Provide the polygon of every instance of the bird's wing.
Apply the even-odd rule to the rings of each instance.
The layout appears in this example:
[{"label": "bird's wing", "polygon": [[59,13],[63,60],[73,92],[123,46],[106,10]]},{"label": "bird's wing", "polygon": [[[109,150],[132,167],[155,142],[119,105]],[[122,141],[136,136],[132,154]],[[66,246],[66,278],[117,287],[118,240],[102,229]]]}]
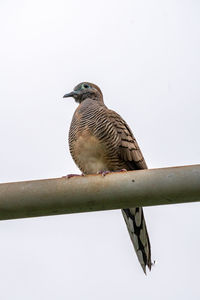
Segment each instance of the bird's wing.
[{"label": "bird's wing", "polygon": [[111,121],[114,125],[117,131],[117,133],[120,137],[119,154],[120,158],[127,162],[128,168],[129,170],[140,169],[147,169],[147,165],[145,161],[141,151],[136,140],[131,131],[131,130],[125,121],[115,112],[111,110],[109,110],[110,119]]},{"label": "bird's wing", "polygon": [[[150,270],[152,265],[151,258],[151,248],[148,234],[145,221],[143,210],[140,206],[137,208],[132,208],[122,209],[122,213],[126,223],[129,234],[137,255],[139,261],[145,273],[146,273],[146,265]],[[120,136],[119,153],[120,158],[126,162],[128,170],[141,169],[146,169],[147,167],[146,163],[137,142],[132,133],[129,127],[123,119],[115,112],[109,109],[109,114],[110,120],[114,125],[117,131],[117,134]]]}]

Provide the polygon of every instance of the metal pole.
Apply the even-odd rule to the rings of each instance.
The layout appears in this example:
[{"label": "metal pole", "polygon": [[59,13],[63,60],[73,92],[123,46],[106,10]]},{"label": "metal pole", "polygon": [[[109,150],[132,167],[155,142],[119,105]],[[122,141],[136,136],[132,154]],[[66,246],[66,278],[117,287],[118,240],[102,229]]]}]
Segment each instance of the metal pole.
[{"label": "metal pole", "polygon": [[144,170],[115,173],[108,174],[104,177],[101,175],[90,175],[83,177],[61,178],[9,183],[0,184],[0,220],[53,215],[115,209],[142,206],[148,206],[200,201],[200,165]]}]

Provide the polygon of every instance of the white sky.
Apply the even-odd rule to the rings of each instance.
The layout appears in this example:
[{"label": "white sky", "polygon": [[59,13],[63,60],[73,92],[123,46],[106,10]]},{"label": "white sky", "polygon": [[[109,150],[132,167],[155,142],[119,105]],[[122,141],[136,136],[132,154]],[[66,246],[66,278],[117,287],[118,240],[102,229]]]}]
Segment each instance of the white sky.
[{"label": "white sky", "polygon": [[[84,80],[93,82],[99,85],[103,92],[106,105],[120,113],[132,128],[150,168],[199,163],[200,151],[199,131],[200,67],[200,2],[196,0],[170,0],[144,1],[126,0],[122,1],[62,0],[51,1],[47,0],[21,1],[1,0],[0,5],[0,127],[1,145],[0,150],[1,182],[57,177],[78,171],[71,158],[68,149],[67,136],[71,119],[76,106],[72,99],[62,100],[64,93],[70,92],[76,84]],[[0,296],[2,300],[49,299],[91,300],[110,299],[191,299],[195,300],[200,298],[199,282],[200,224],[200,204],[190,204],[145,208],[145,214],[151,241],[153,258],[157,263],[150,274],[145,277],[137,260],[124,223],[120,211],[114,211],[17,220],[0,222]]]}]

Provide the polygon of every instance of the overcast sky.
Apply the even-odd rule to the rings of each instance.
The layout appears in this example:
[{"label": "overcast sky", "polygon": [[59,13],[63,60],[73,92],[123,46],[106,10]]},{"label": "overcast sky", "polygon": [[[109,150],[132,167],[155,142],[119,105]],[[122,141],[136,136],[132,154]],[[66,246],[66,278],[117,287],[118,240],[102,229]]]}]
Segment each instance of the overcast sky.
[{"label": "overcast sky", "polygon": [[[77,104],[71,99],[61,99],[64,94],[71,91],[75,85],[82,81],[90,81],[99,85],[103,92],[106,105],[121,114],[131,127],[150,168],[195,164],[200,163],[200,140],[199,136],[200,120],[200,83],[200,2],[196,0],[154,0],[95,1],[91,0],[36,0],[22,1],[0,0],[0,134],[1,138],[0,157],[0,181],[4,182],[59,177],[69,173],[79,173],[69,153],[67,139],[70,122]],[[148,277],[144,275],[135,255],[125,224],[120,211],[112,211],[6,221],[0,222],[0,299],[5,300],[41,300],[46,299],[51,300],[150,299],[154,300],[181,299],[200,299],[199,279],[200,227],[200,205],[197,203],[145,208],[145,214],[152,246],[152,257],[157,261]]]}]

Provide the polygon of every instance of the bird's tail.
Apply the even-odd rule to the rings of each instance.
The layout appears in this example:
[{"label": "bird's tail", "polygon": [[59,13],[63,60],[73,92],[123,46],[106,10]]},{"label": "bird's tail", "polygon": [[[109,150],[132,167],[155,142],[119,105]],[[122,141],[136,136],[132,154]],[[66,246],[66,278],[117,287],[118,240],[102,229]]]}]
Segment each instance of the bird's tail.
[{"label": "bird's tail", "polygon": [[148,234],[144,217],[143,210],[141,207],[133,208],[123,209],[122,211],[129,233],[131,239],[137,255],[139,261],[146,275],[146,267],[147,265],[150,271],[151,269],[152,264],[151,259],[151,248]]}]

